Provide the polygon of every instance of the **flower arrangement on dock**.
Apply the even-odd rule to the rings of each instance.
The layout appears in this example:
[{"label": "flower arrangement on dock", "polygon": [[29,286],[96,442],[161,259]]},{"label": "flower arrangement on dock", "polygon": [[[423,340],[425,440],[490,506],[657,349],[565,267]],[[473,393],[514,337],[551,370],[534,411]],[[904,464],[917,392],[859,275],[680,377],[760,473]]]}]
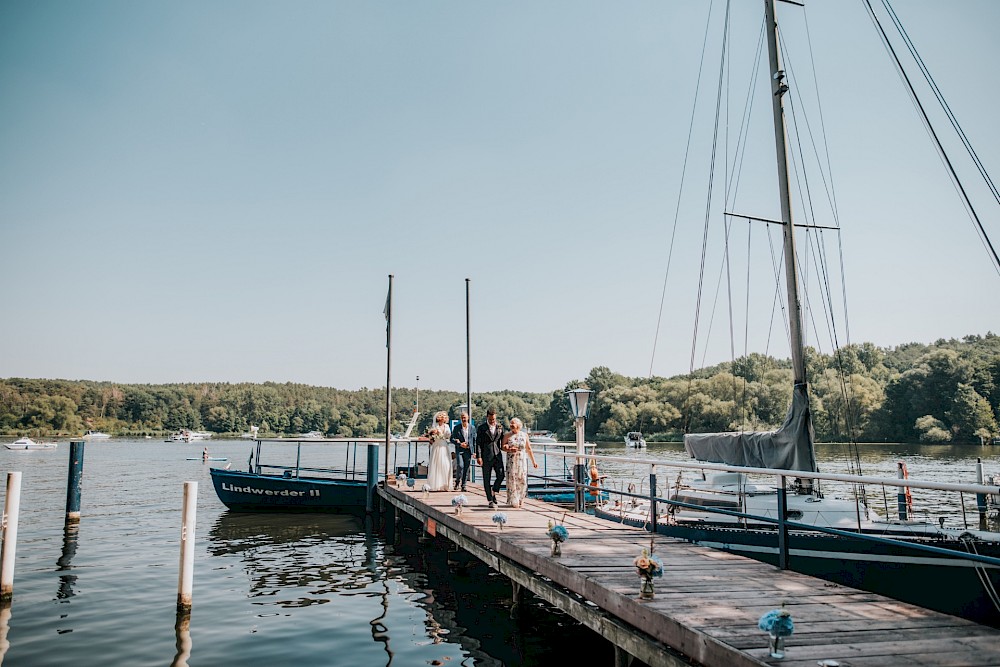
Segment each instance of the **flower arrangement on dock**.
[{"label": "flower arrangement on dock", "polygon": [[561,543],[565,542],[569,537],[568,531],[562,523],[557,524],[549,520],[546,534],[550,538],[551,542],[550,552],[553,557],[557,557],[561,555]]},{"label": "flower arrangement on dock", "polygon": [[463,508],[468,502],[466,497],[464,494],[460,494],[452,498],[451,503],[455,508],[455,513],[461,516]]},{"label": "flower arrangement on dock", "polygon": [[502,531],[503,527],[507,522],[507,515],[502,512],[496,512],[492,517],[492,521],[500,527],[498,528]]},{"label": "flower arrangement on dock", "polygon": [[784,658],[784,638],[794,634],[794,624],[790,613],[783,608],[771,610],[762,615],[758,622],[759,629],[768,633],[770,657],[775,658]]},{"label": "flower arrangement on dock", "polygon": [[663,562],[659,557],[652,554],[649,549],[643,548],[640,554],[633,560],[633,564],[636,568],[639,576],[645,579],[651,579],[654,577],[661,577],[663,573]]},{"label": "flower arrangement on dock", "polygon": [[759,620],[758,625],[759,629],[766,632],[770,635],[781,637],[786,637],[792,635],[794,631],[794,624],[790,612],[784,609],[774,609],[765,613]]},{"label": "flower arrangement on dock", "polygon": [[426,483],[424,484],[423,484],[421,488],[423,497],[427,498],[431,490],[430,485]]},{"label": "flower arrangement on dock", "polygon": [[640,554],[633,560],[633,564],[640,578],[640,600],[652,600],[655,592],[653,582],[653,578],[662,576],[664,567],[661,558],[652,554],[653,546],[653,542],[651,539],[649,548],[643,548]]}]

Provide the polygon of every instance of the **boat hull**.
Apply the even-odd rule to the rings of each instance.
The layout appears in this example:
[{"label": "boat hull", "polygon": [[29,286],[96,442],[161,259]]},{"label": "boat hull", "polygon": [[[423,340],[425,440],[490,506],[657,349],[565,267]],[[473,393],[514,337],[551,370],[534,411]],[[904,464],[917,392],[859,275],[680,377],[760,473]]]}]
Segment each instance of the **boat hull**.
[{"label": "boat hull", "polygon": [[295,478],[235,471],[214,468],[210,471],[215,490],[221,502],[234,512],[349,512],[364,511],[367,499],[367,483],[363,481],[308,477]]},{"label": "boat hull", "polygon": [[[986,583],[1000,590],[1000,568],[946,555],[939,555],[912,548],[903,543],[874,542],[859,538],[824,535],[817,532],[789,531],[789,569],[839,584],[867,591],[1000,628],[1000,613],[985,589]],[[778,566],[778,538],[776,530],[757,530],[716,526],[657,523],[658,533],[751,558]],[[598,517],[649,529],[648,523],[640,519],[622,517],[599,508],[594,512]],[[938,539],[920,542],[926,545],[966,553],[966,544],[958,540]],[[1000,542],[974,542],[978,555],[1000,557]]]}]

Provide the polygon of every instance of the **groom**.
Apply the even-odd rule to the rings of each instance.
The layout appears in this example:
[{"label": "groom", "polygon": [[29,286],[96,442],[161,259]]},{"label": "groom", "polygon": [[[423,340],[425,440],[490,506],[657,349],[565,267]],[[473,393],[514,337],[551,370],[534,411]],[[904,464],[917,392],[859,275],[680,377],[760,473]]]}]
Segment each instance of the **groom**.
[{"label": "groom", "polygon": [[[503,426],[497,422],[495,409],[491,407],[487,411],[486,421],[477,428],[475,442],[477,462],[482,468],[484,490],[491,509],[497,507],[496,495],[504,478],[504,465],[501,450],[501,444],[503,437]],[[496,473],[496,482],[491,484],[492,473]]]},{"label": "groom", "polygon": [[470,426],[469,414],[463,411],[460,418],[461,424],[451,431],[451,442],[454,446],[455,477],[452,491],[457,491],[460,485],[461,491],[465,492],[470,467],[475,435]]}]

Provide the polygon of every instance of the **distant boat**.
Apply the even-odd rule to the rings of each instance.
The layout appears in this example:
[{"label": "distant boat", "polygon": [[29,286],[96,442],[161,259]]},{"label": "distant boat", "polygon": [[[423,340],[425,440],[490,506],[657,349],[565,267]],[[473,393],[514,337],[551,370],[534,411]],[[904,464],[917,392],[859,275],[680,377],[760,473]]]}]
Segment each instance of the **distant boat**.
[{"label": "distant boat", "polygon": [[646,442],[643,437],[641,432],[633,431],[626,434],[624,438],[625,445],[629,447],[643,448],[646,447]]},{"label": "distant boat", "polygon": [[241,434],[239,438],[246,439],[256,439],[258,436],[259,428],[261,427],[255,426],[251,426],[249,431]]},{"label": "distant boat", "polygon": [[325,438],[325,433],[318,431],[309,431],[311,432],[303,433],[296,437],[299,439],[321,439]]},{"label": "distant boat", "polygon": [[186,429],[182,429],[171,436],[168,441],[183,442],[190,442],[209,439],[214,435],[210,432],[203,432],[193,431]]},{"label": "distant boat", "polygon": [[87,430],[83,437],[86,439],[95,440],[106,439],[110,439],[111,435],[99,431]]},{"label": "distant boat", "polygon": [[545,430],[529,431],[529,440],[534,445],[554,444],[559,442],[555,434],[550,431]]},{"label": "distant boat", "polygon": [[54,449],[57,447],[57,443],[49,442],[36,442],[27,437],[17,439],[12,443],[3,445],[10,450],[33,450]]}]

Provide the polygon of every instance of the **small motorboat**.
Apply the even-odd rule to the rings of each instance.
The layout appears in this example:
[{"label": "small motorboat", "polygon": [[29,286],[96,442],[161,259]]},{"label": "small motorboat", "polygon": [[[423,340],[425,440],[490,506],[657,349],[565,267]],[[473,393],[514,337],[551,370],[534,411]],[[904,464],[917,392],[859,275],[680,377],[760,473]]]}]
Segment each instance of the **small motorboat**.
[{"label": "small motorboat", "polygon": [[642,448],[646,447],[646,442],[643,437],[641,432],[634,431],[626,434],[624,439],[626,446],[631,447]]},{"label": "small motorboat", "polygon": [[57,448],[57,443],[51,442],[36,442],[27,437],[17,439],[12,443],[3,445],[10,450],[32,450],[53,449]]}]

